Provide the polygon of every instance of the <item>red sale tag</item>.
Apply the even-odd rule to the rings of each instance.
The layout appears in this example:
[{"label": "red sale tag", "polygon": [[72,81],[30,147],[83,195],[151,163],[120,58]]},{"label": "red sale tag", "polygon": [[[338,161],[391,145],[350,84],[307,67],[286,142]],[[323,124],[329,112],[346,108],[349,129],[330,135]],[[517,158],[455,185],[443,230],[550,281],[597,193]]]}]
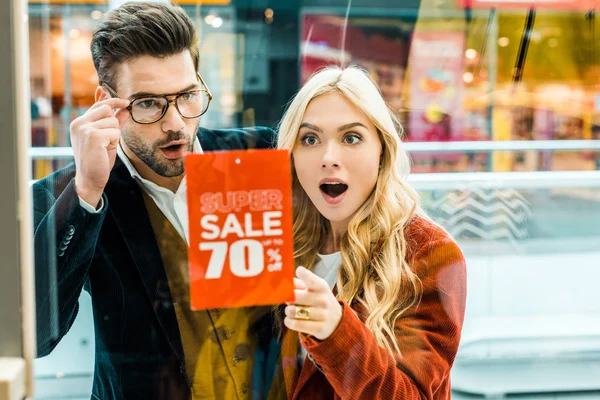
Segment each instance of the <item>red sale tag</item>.
[{"label": "red sale tag", "polygon": [[284,150],[251,150],[247,151],[229,151],[187,155],[185,160],[189,221],[189,264],[191,308],[195,310],[277,304],[294,300],[293,285],[294,267],[293,252],[291,174],[289,151]]}]

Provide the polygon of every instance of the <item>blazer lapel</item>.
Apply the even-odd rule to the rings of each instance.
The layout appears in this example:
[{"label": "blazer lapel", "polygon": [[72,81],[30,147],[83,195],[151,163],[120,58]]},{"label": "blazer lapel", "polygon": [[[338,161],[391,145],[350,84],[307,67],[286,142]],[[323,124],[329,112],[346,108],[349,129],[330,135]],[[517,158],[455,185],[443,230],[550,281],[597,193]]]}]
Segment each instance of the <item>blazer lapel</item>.
[{"label": "blazer lapel", "polygon": [[144,203],[141,190],[121,160],[118,157],[105,190],[109,205],[109,212],[117,224],[146,289],[152,306],[160,324],[167,336],[168,340],[180,363],[181,367],[185,367],[185,362],[182,344],[179,332],[177,319],[174,309],[168,282],[158,245]]}]

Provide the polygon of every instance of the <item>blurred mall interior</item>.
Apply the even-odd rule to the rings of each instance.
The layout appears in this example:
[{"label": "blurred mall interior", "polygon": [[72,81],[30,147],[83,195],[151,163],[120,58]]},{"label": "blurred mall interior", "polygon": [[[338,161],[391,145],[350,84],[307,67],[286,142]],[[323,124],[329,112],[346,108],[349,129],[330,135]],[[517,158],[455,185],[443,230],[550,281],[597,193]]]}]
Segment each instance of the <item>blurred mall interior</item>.
[{"label": "blurred mall interior", "polygon": [[[600,202],[600,37],[600,26],[593,3],[577,0],[533,1],[432,0],[176,0],[194,21],[200,34],[200,71],[215,99],[202,119],[202,126],[220,128],[259,125],[276,127],[289,100],[313,72],[326,65],[357,64],[368,70],[402,123],[404,143],[414,162],[410,181],[419,191],[425,210],[454,236],[466,255],[468,282],[467,310],[460,349],[452,371],[453,398],[600,399]],[[69,123],[92,105],[98,80],[88,48],[93,31],[105,12],[123,2],[100,0],[28,0],[28,42],[31,115],[30,181],[38,180],[73,161],[69,135]],[[94,338],[90,295],[82,293],[79,314],[69,333],[51,355],[34,361],[35,399],[89,399],[94,367]]]}]

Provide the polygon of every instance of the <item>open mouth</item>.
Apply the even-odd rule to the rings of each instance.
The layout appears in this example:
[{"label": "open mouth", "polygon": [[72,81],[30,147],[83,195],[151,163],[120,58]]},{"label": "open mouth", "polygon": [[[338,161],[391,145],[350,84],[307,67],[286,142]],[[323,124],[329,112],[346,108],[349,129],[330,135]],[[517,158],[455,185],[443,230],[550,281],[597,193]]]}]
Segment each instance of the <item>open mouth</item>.
[{"label": "open mouth", "polygon": [[168,146],[160,149],[167,158],[172,159],[178,158],[182,156],[184,153],[186,148],[185,144],[175,144]]},{"label": "open mouth", "polygon": [[175,145],[173,145],[166,147],[163,148],[163,150],[172,151],[176,151],[180,149],[183,145],[179,144]]},{"label": "open mouth", "polygon": [[348,185],[338,182],[334,182],[336,183],[325,183],[320,185],[320,190],[328,196],[335,198],[341,195],[347,191],[348,187]]}]

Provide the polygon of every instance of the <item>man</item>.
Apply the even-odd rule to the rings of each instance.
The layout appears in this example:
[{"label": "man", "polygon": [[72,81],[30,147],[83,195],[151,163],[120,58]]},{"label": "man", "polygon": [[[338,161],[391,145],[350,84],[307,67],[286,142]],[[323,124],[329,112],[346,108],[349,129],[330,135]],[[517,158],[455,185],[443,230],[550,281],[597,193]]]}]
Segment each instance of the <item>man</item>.
[{"label": "man", "polygon": [[160,3],[128,3],[107,13],[92,37],[91,50],[100,83],[95,92],[96,103],[82,116],[73,121],[70,128],[75,163],[34,184],[34,208],[38,343],[38,356],[48,355],[68,331],[76,317],[81,289],[88,290],[92,299],[96,341],[95,369],[92,399],[142,399],[247,398],[268,375],[257,360],[265,359],[257,331],[264,311],[258,308],[200,311],[190,311],[186,240],[188,234],[184,155],[214,150],[270,147],[274,139],[271,129],[259,129],[210,131],[199,127],[200,117],[209,106],[211,94],[198,73],[199,60],[197,35],[192,22],[180,7]]}]

